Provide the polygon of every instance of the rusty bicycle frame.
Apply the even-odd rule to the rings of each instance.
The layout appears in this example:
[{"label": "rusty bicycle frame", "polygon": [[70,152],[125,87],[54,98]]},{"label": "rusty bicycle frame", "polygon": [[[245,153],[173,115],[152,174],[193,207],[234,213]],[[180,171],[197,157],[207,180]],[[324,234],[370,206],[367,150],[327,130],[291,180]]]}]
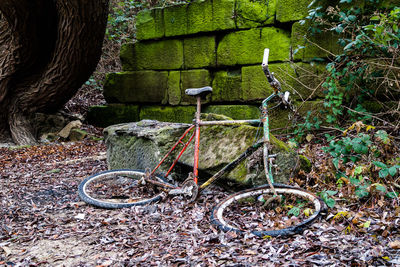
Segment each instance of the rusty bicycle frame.
[{"label": "rusty bicycle frame", "polygon": [[[202,121],[200,117],[201,111],[201,95],[196,95],[197,101],[197,107],[194,122],[183,134],[152,171],[146,170],[145,180],[163,187],[169,187],[169,189],[175,189],[173,194],[185,193],[183,188],[186,181],[193,187],[188,191],[192,191],[192,199],[196,198],[198,193],[221,177],[225,173],[230,171],[235,167],[243,160],[249,156],[262,146],[264,147],[263,151],[264,169],[268,183],[273,190],[275,197],[276,193],[273,186],[272,163],[276,155],[268,155],[268,149],[270,144],[269,129],[268,102],[278,96],[284,101],[284,95],[281,91],[281,87],[279,82],[269,70],[268,65],[268,59],[269,49],[264,50],[264,58],[262,67],[268,81],[274,90],[272,94],[262,101],[261,110],[261,119],[239,120],[211,121]],[[198,182],[200,145],[200,130],[201,126],[225,125],[254,125],[258,126],[263,123],[263,141],[254,144],[248,148],[239,156],[220,170],[205,182],[198,186]],[[167,186],[152,179],[157,170],[180,144],[184,146],[175,159],[165,175],[166,178],[171,172],[184,152],[194,138],[194,156],[193,171],[180,189],[171,185]],[[185,143],[183,141],[194,128],[194,131]],[[209,93],[213,90],[209,87],[203,87],[209,89]],[[196,88],[193,90],[204,89],[202,88]]]}]

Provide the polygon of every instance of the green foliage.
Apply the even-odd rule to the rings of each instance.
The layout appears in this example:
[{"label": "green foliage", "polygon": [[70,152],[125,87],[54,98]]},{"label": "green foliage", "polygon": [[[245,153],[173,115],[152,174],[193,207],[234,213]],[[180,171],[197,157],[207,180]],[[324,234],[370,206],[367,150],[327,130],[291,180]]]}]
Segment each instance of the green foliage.
[{"label": "green foliage", "polygon": [[294,130],[293,134],[295,137],[295,141],[300,142],[302,141],[306,134],[306,133],[311,131],[320,129],[321,120],[317,117],[312,117],[312,115],[311,111],[308,111],[304,122],[302,123],[297,123]]},{"label": "green foliage", "polygon": [[379,168],[380,168],[379,175],[380,178],[386,178],[389,176],[395,177],[398,172],[399,168],[400,170],[400,165],[395,164],[397,165],[390,166],[386,165],[386,164],[379,161],[373,161],[372,163]]},{"label": "green foliage", "polygon": [[372,143],[369,135],[363,133],[359,133],[356,137],[344,137],[337,140],[331,140],[328,147],[323,148],[324,151],[329,153],[333,158],[333,163],[337,170],[339,167],[339,162],[341,161],[344,163],[351,161],[355,163],[361,159],[361,155],[366,155],[369,151],[369,147]]},{"label": "green foliage", "polygon": [[335,199],[332,198],[332,196],[336,195],[338,192],[339,191],[325,190],[318,194],[321,198],[326,204],[329,208],[333,208],[334,207],[336,203]]},{"label": "green foliage", "polygon": [[374,100],[376,95],[383,95],[384,100],[397,100],[390,93],[386,94],[388,87],[399,91],[400,87],[395,74],[398,70],[400,50],[400,32],[399,27],[400,7],[395,7],[389,10],[380,7],[380,0],[366,0],[364,5],[360,5],[359,1],[347,0],[332,3],[328,1],[331,6],[326,6],[326,1],[315,0],[310,5],[308,20],[312,22],[311,33],[315,34],[324,31],[329,31],[338,36],[338,42],[343,48],[341,54],[335,55],[326,67],[329,74],[323,85],[326,94],[324,106],[326,107],[326,122],[336,125],[343,121],[350,120],[370,121],[372,118],[365,108],[365,100]]},{"label": "green foliage", "polygon": [[[392,148],[391,139],[385,130],[379,130],[374,132],[373,127],[364,125],[361,123],[355,123],[344,132],[346,136],[332,139],[329,143],[323,150],[332,156],[332,162],[336,170],[337,184],[338,188],[341,188],[347,184],[353,188],[354,195],[360,199],[368,197],[377,192],[389,198],[396,198],[399,194],[394,191],[389,191],[384,184],[397,177],[400,171],[400,164],[396,163],[392,158]],[[356,134],[348,135],[350,131],[358,130]],[[366,128],[366,133],[361,132],[362,128]]]},{"label": "green foliage", "polygon": [[134,23],[136,15],[140,10],[147,9],[155,7],[162,7],[174,4],[190,2],[191,1],[175,0],[144,0],[146,1],[138,0],[113,0],[111,3],[109,16],[108,17],[108,26],[106,30],[106,35],[108,39],[114,41],[122,43],[128,42],[132,40],[135,36],[135,30]]}]

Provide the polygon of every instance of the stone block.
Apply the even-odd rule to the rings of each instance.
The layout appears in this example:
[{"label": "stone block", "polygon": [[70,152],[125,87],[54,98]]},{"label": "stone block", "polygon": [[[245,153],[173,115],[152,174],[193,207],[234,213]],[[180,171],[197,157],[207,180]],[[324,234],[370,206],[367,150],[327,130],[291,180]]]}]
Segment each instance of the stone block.
[{"label": "stone block", "polygon": [[234,29],[236,28],[235,17],[235,0],[214,0],[212,1],[213,7],[213,30],[216,31]]},{"label": "stone block", "polygon": [[163,10],[160,8],[151,9],[143,10],[138,13],[136,17],[136,39],[139,40],[155,39],[162,38],[164,35],[165,30],[164,27]]},{"label": "stone block", "polygon": [[[104,131],[107,148],[107,161],[111,169],[125,168],[134,169],[154,168],[157,164],[170,149],[179,137],[187,128],[187,124],[168,123],[148,120],[144,120],[136,123],[122,124],[107,127]],[[207,173],[213,174],[225,165],[239,156],[249,146],[254,144],[254,136],[261,130],[257,127],[245,126],[234,127],[217,125],[203,128],[201,137],[199,169]],[[266,182],[262,162],[262,152],[258,151],[252,158],[247,159],[223,177],[236,184],[249,185],[258,185]],[[279,167],[280,171],[274,176],[275,182],[287,183],[291,173],[297,164],[297,155],[283,142],[270,135],[272,152],[278,154],[275,162]],[[193,166],[193,141],[179,161],[188,166]],[[179,151],[175,150],[167,160],[167,164],[161,166],[160,172],[165,172]],[[179,173],[182,177],[187,178],[187,173]],[[200,179],[207,178],[201,176]]]},{"label": "stone block", "polygon": [[188,19],[187,28],[187,33],[192,34],[211,31],[213,30],[213,10],[212,1],[208,0],[196,0],[198,1],[193,1],[188,5],[187,10],[187,21]]},{"label": "stone block", "polygon": [[[303,24],[303,25],[297,22],[292,25],[292,33],[291,40],[293,51],[295,52],[291,57],[296,60],[310,61],[316,58],[326,58],[331,54],[325,51],[329,51],[334,54],[340,54],[342,49],[338,42],[338,36],[330,32],[326,32],[313,35],[308,32],[309,24]],[[314,44],[318,44],[318,46]]]},{"label": "stone block", "polygon": [[[303,100],[309,98],[313,99],[314,98],[323,97],[322,87],[320,87],[321,81],[325,79],[325,70],[324,66],[315,64],[311,66],[310,64],[302,63],[291,64],[289,63],[277,63],[268,65],[270,70],[280,82],[282,87],[282,91],[290,91],[292,100]],[[260,66],[247,66],[242,68],[242,88],[244,96],[243,98],[247,101],[265,98],[272,93],[273,90],[270,86]]]},{"label": "stone block", "polygon": [[265,76],[260,65],[260,66],[250,66],[242,67],[242,86],[243,100],[253,102],[259,102],[269,96],[273,91],[268,82]]},{"label": "stone block", "polygon": [[164,122],[170,122],[191,123],[193,120],[196,109],[194,106],[172,106],[174,107],[168,106],[143,106],[140,111],[140,120],[147,119],[156,120]]},{"label": "stone block", "polygon": [[187,38],[183,40],[184,46],[183,44],[184,50],[184,67],[187,69],[193,68],[216,67],[216,43],[215,36],[201,36],[199,37]]},{"label": "stone block", "polygon": [[246,105],[209,105],[211,106],[207,106],[204,110],[204,113],[210,113],[221,114],[229,117],[235,120],[255,119],[259,119],[260,117],[260,110],[258,106]]},{"label": "stone block", "polygon": [[168,103],[171,105],[176,105],[180,104],[182,96],[181,95],[180,79],[181,79],[180,75],[180,71],[171,71],[169,72],[167,89],[168,93]]},{"label": "stone block", "polygon": [[187,14],[187,9],[188,5],[186,4],[180,4],[182,5],[169,6],[171,7],[164,8],[164,18],[165,36],[167,37],[185,35],[188,33],[187,30],[188,19]]},{"label": "stone block", "polygon": [[233,71],[219,71],[214,73],[214,77],[212,85],[213,91],[211,97],[212,102],[234,102],[243,100],[242,84],[241,69]]},{"label": "stone block", "polygon": [[105,98],[108,103],[161,103],[165,100],[167,95],[168,75],[168,71],[135,71],[129,72],[111,73],[107,74],[103,92]]},{"label": "stone block", "polygon": [[289,65],[291,70],[288,70],[286,73],[294,75],[293,77],[289,77],[291,81],[291,85],[294,89],[289,91],[293,92],[292,93],[294,98],[300,100],[320,98],[324,98],[323,88],[321,86],[322,82],[326,79],[327,73],[325,64],[321,64],[295,63]]},{"label": "stone block", "polygon": [[[212,79],[209,71],[205,69],[198,69],[194,70],[189,70],[181,71],[181,95],[182,97],[181,104],[185,105],[190,104],[194,104],[196,103],[196,99],[195,97],[186,95],[184,91],[189,88],[197,88],[206,86],[210,86],[212,82]],[[206,100],[203,101],[203,103],[206,103],[209,98],[210,100],[210,95],[208,95]]]},{"label": "stone block", "polygon": [[183,44],[182,40],[163,40],[161,41],[137,42],[133,44],[129,44],[122,46],[120,55],[122,64],[124,70],[164,70],[181,69],[183,65]]},{"label": "stone block", "polygon": [[[119,124],[110,126],[104,129],[105,143],[107,147],[107,160],[109,169],[139,169],[144,170],[147,168],[154,168],[162,158],[171,148],[178,139],[189,126],[186,124],[175,124],[150,121],[147,120],[134,123]],[[162,165],[158,173],[166,172],[174,157],[170,157],[165,164]]]},{"label": "stone block", "polygon": [[106,127],[115,124],[129,122],[134,122],[139,120],[139,105],[111,104],[104,106],[92,106],[90,107],[87,115],[87,119],[90,124],[100,127]]},{"label": "stone block", "polygon": [[299,20],[305,18],[308,14],[308,5],[310,4],[310,0],[277,0],[276,15],[276,20],[282,23],[287,22]]},{"label": "stone block", "polygon": [[263,52],[266,47],[271,49],[269,61],[285,61],[289,59],[290,51],[290,33],[284,30],[272,27],[266,27],[261,29],[257,28],[230,33],[224,36],[220,42],[217,49],[217,64],[220,66],[231,66],[249,64],[261,64],[263,57]]},{"label": "stone block", "polygon": [[275,19],[276,5],[276,0],[261,1],[243,0],[236,0],[236,24],[238,28],[251,28],[268,25],[269,24],[273,24]]}]

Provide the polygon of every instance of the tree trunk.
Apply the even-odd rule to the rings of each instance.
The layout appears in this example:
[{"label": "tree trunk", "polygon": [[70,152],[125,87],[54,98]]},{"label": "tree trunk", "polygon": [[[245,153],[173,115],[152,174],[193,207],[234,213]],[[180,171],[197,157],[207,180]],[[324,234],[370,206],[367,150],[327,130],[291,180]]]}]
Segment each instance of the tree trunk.
[{"label": "tree trunk", "polygon": [[1,0],[0,5],[0,125],[0,138],[6,139],[10,135],[16,144],[36,144],[36,138],[35,133],[30,121],[31,114],[38,112],[54,112],[63,106],[89,77],[94,70],[100,58],[108,11],[108,0],[8,0]]}]

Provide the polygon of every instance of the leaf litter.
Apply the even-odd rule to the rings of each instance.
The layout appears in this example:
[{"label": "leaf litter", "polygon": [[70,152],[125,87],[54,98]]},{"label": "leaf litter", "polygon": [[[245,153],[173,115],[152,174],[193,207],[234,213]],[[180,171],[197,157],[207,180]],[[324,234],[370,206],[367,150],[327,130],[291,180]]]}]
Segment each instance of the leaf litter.
[{"label": "leaf litter", "polygon": [[[81,202],[77,194],[77,186],[86,176],[108,169],[104,154],[106,150],[104,142],[87,139],[79,142],[69,143],[58,143],[22,148],[0,148],[0,215],[2,219],[0,226],[0,265],[9,266],[217,266],[259,266],[272,265],[295,266],[309,265],[338,266],[358,265],[362,266],[377,265],[400,265],[399,233],[400,223],[398,199],[368,200],[364,202],[352,202],[343,195],[335,195],[337,204],[326,217],[315,223],[302,234],[284,238],[259,238],[250,234],[241,236],[234,233],[223,233],[210,224],[210,215],[213,205],[230,194],[215,185],[204,192],[195,203],[185,204],[179,196],[166,201],[146,206],[115,210],[99,209]],[[310,148],[317,157],[314,170],[309,174],[296,178],[294,183],[317,193],[323,186],[320,171],[328,165],[318,147]],[[317,184],[315,176],[319,176]]]}]

